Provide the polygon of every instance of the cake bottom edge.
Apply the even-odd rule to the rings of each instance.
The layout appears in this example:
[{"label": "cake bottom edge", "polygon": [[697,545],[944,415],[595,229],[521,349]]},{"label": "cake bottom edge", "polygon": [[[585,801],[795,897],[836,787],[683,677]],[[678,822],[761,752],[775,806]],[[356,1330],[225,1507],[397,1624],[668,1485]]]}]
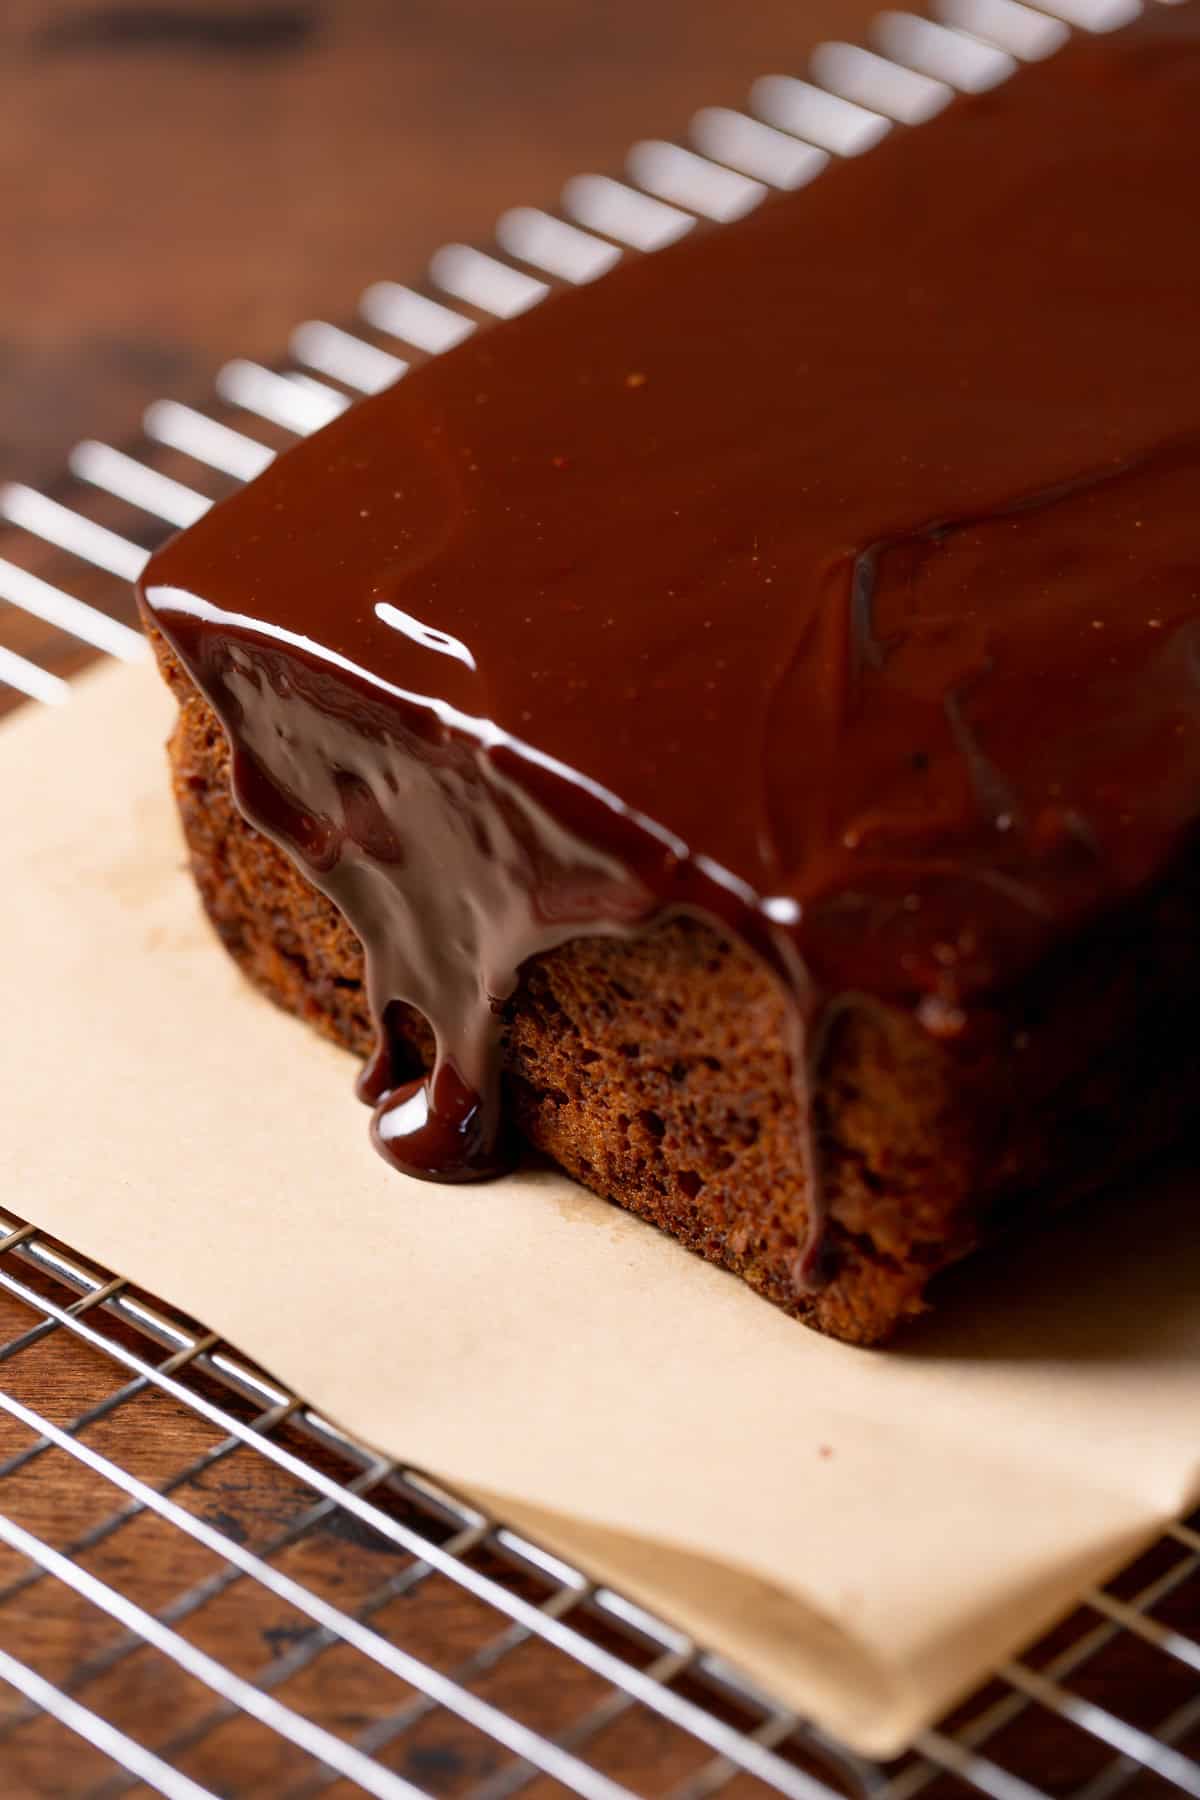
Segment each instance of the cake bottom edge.
[{"label": "cake bottom edge", "polygon": [[[1089,1195],[1148,1162],[1176,1139],[1200,1090],[1200,1051],[1191,1024],[1200,995],[1200,952],[1193,943],[1198,879],[1178,883],[983,1011],[965,1044],[934,1040],[907,1010],[881,1005],[848,1010],[833,1031],[814,1096],[823,1171],[823,1280],[810,1287],[801,1268],[811,1208],[781,994],[751,954],[699,919],[671,918],[628,940],[581,938],[527,964],[502,1016],[506,1103],[524,1139],[588,1188],[654,1224],[807,1324],[851,1344],[877,1345],[924,1308],[931,1278],[990,1238]],[[364,995],[362,949],[342,918],[281,850],[246,823],[231,797],[227,744],[219,723],[157,632],[153,647],[181,709],[169,748],[173,785],[197,887],[219,936],[248,979],[266,996],[353,1053],[367,1056],[375,1038]],[[418,1073],[433,1048],[425,1021],[408,1012],[401,1025]]]}]

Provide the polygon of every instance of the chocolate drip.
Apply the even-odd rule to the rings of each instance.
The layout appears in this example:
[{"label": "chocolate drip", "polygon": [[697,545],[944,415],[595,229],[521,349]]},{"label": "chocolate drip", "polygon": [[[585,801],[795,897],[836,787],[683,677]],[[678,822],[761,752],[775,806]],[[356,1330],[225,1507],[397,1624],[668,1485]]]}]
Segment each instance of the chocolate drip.
[{"label": "chocolate drip", "polygon": [[[144,579],[145,604],[225,724],[240,805],[342,910],[364,943],[379,1048],[362,1082],[378,1146],[401,1167],[439,1179],[469,1179],[505,1166],[507,1145],[498,1086],[498,1012],[527,960],[581,934],[633,932],[680,908],[711,918],[767,962],[788,999],[803,1117],[828,1025],[844,1005],[909,1005],[933,1032],[968,1031],[975,998],[1021,976],[1073,929],[1160,877],[1193,828],[1200,803],[1200,712],[1195,651],[1200,605],[1200,357],[1194,319],[1200,251],[1188,230],[1200,144],[1200,9],[1193,6],[1066,52],[731,226],[706,232],[473,339],[345,415],[157,555]],[[419,1087],[394,1026],[397,1002],[423,1013],[436,1039],[433,1075]],[[819,1280],[819,1235],[814,1229],[803,1265]]]},{"label": "chocolate drip", "polygon": [[[310,878],[341,910],[365,946],[368,995],[378,1034],[375,1052],[359,1080],[359,1095],[373,1107],[373,1142],[400,1169],[442,1181],[476,1180],[505,1170],[515,1153],[500,1110],[497,1009],[513,990],[522,962],[581,934],[634,929],[651,908],[651,898],[617,859],[578,840],[503,769],[503,735],[486,721],[444,722],[434,701],[382,700],[366,676],[353,698],[310,649],[255,633],[238,644],[182,614],[171,621],[175,641],[201,681],[233,745],[234,796],[247,817],[299,861]],[[412,1053],[394,1027],[396,1003],[415,1007],[432,1025],[435,1063],[426,1080],[411,1080]]]}]

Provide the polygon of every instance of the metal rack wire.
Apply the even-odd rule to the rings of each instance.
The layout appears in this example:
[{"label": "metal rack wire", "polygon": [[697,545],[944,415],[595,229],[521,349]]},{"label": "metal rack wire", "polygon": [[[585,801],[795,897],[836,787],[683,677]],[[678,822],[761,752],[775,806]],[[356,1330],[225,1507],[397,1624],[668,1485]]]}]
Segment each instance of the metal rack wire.
[{"label": "metal rack wire", "polygon": [[[415,1470],[379,1458],[196,1324],[6,1214],[0,1217],[0,1292],[7,1329],[0,1396],[0,1543],[16,1556],[0,1565],[0,1677],[22,1700],[0,1708],[0,1763],[12,1780],[21,1734],[48,1716],[93,1747],[87,1782],[62,1791],[112,1796],[140,1784],[168,1796],[204,1796],[213,1743],[234,1718],[255,1728],[238,1761],[252,1770],[268,1735],[294,1753],[279,1787],[222,1783],[215,1792],[313,1794],[337,1784],[385,1797],[447,1791],[444,1766],[413,1752],[413,1735],[441,1716],[468,1730],[482,1747],[468,1791],[498,1800],[545,1778],[591,1800],[629,1794],[619,1771],[650,1733],[674,1800],[752,1789],[808,1800],[844,1795],[988,1794],[1004,1800],[1068,1793],[1091,1800],[1122,1794],[1200,1793],[1200,1766],[1186,1750],[1200,1744],[1200,1646],[1182,1622],[1200,1618],[1200,1522],[1180,1524],[1111,1586],[1087,1594],[1079,1612],[892,1768],[872,1767],[832,1742],[685,1636]],[[455,1643],[449,1669],[409,1649],[395,1603],[446,1580],[478,1602],[469,1643]],[[160,1522],[181,1548],[211,1552],[202,1571],[155,1607],[147,1604],[121,1540],[144,1520]],[[58,1421],[19,1397],[19,1359],[46,1360],[67,1338],[88,1351],[87,1403]],[[149,1396],[204,1427],[203,1446],[180,1467],[136,1474],[134,1415]],[[46,1527],[45,1462],[57,1452],[88,1468],[105,1495],[87,1527],[67,1537]],[[488,1696],[487,1680],[532,1647],[534,1692],[554,1682],[573,1697],[568,1717],[542,1729]],[[357,1665],[356,1730],[343,1735],[316,1721],[303,1677],[336,1652]],[[195,1626],[234,1599],[274,1650],[244,1672],[210,1654]],[[76,1603],[73,1641],[92,1642],[79,1611],[116,1628],[65,1670],[39,1669],[32,1621],[56,1617],[64,1594]],[[112,1674],[148,1651],[179,1681],[170,1705],[128,1704]],[[1134,1679],[1158,1710],[1149,1728],[1112,1708]],[[276,1497],[264,1532],[261,1506],[228,1498],[284,1478],[287,1508]],[[221,1509],[211,1507],[212,1474],[235,1459],[262,1466],[220,1486]],[[348,1531],[360,1554],[352,1575],[337,1547]]]},{"label": "metal rack wire", "polygon": [[[998,1800],[1200,1794],[1200,1517],[1178,1526],[891,1767],[868,1766],[690,1639],[419,1472],[378,1457],[202,1327],[3,1211],[0,1218],[0,1511],[0,1778],[4,1794],[158,1792],[169,1796],[468,1793],[496,1800],[528,1790],[614,1800],[656,1769],[655,1791],[682,1800],[770,1791],[801,1800],[868,1793],[896,1800],[984,1793]],[[502,218],[491,246],[446,245],[422,287],[380,281],[364,295],[352,329],[315,320],[298,327],[279,369],[236,359],[221,370],[213,412],[163,400],[146,413],[143,439],[126,451],[89,441],[72,452],[69,480],[52,496],[15,483],[0,490],[0,628],[30,619],[93,650],[132,660],[144,655],[127,588],[164,529],[191,523],[224,491],[256,474],[280,448],[492,319],[515,316],[561,284],[595,279],[623,256],[649,253],[706,219],[728,220],[903,126],[932,117],[959,89],[980,90],[1059,46],[1070,26],[1105,30],[1133,15],[1138,0],[1065,0],[1032,8],[1010,0],[943,0],[937,19],[883,14],[871,49],[823,45],[803,78],[773,75],[756,84],[746,113],[711,107],[695,116],[690,143],[635,145],[623,179],[589,174],[569,184],[557,211],[520,207]],[[30,656],[0,644],[0,681],[45,704],[68,702],[70,685]],[[87,1492],[86,1515],[58,1516],[54,1472],[68,1459]],[[454,1642],[438,1636],[448,1595],[456,1601]],[[43,1786],[47,1754],[67,1773]]]}]

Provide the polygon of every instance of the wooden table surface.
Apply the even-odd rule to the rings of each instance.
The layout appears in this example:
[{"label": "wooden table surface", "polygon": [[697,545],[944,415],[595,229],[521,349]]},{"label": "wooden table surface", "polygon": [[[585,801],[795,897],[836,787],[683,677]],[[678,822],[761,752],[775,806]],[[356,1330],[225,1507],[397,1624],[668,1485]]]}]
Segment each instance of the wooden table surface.
[{"label": "wooden table surface", "polygon": [[346,313],[365,284],[381,277],[411,278],[446,238],[482,239],[506,205],[553,200],[565,178],[588,167],[611,168],[638,135],[676,132],[699,103],[740,100],[755,74],[799,66],[806,45],[823,32],[852,30],[871,10],[859,0],[379,0],[87,4],[77,0],[6,0],[0,11],[0,182],[6,243],[0,292],[0,472],[51,475],[75,439],[129,428],[149,398],[203,394],[216,365],[231,353],[278,356],[289,327],[307,316]]},{"label": "wooden table surface", "polygon": [[[567,176],[588,168],[613,169],[636,136],[677,134],[698,104],[740,101],[755,74],[800,69],[808,46],[823,34],[856,35],[873,7],[852,0],[246,0],[5,0],[0,12],[0,187],[4,249],[0,287],[0,477],[54,483],[78,438],[128,439],[148,401],[164,395],[204,403],[216,368],[233,353],[277,358],[291,326],[305,317],[346,317],[363,286],[383,276],[412,280],[442,241],[483,239],[504,206],[552,201]],[[49,1721],[20,1724],[22,1706],[0,1687],[0,1788],[6,1800],[91,1793],[109,1766]],[[94,1650],[94,1618],[43,1582],[0,1608],[0,1646],[61,1680]],[[112,1370],[62,1334],[4,1365],[4,1389],[62,1421],[112,1389]],[[222,1527],[265,1543],[295,1516],[296,1493],[242,1457],[189,1484],[187,1503]],[[0,1503],[56,1544],[67,1544],[99,1516],[95,1481],[60,1453],[6,1481]],[[187,1730],[195,1700],[143,1655],[80,1694],[150,1742]],[[169,1480],[197,1454],[195,1419],[149,1394],[108,1422],[99,1440],[150,1480]],[[204,1573],[212,1558],[179,1561],[179,1540],[129,1526],[91,1556],[100,1578],[132,1582],[143,1605],[160,1606]],[[402,1742],[391,1766],[436,1793],[465,1793],[497,1760],[485,1741],[441,1714]],[[190,1774],[225,1795],[286,1792],[298,1768],[230,1726],[182,1757]],[[445,1668],[477,1630],[476,1603],[446,1582],[424,1587],[395,1627],[399,1643]],[[203,1648],[250,1673],[297,1634],[287,1609],[244,1603],[207,1612]],[[664,1792],[696,1763],[695,1753],[644,1719],[615,1744],[604,1766],[636,1792]],[[534,1658],[497,1677],[490,1697],[551,1730],[574,1699],[561,1664]],[[316,1534],[294,1566],[302,1577],[351,1597],[378,1549],[329,1530]],[[380,1701],[324,1659],[304,1703],[312,1715],[347,1733],[369,1724]],[[0,1344],[29,1324],[27,1312],[0,1295]],[[42,637],[39,659],[69,671],[79,658]],[[30,1441],[0,1420],[0,1462]],[[1088,1772],[1064,1764],[1061,1791]],[[0,1559],[0,1589],[13,1573]]]}]

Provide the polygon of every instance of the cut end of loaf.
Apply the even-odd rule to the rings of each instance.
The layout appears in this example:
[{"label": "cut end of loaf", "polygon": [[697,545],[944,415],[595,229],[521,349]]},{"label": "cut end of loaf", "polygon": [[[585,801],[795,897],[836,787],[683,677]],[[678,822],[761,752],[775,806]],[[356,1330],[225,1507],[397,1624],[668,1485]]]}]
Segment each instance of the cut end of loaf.
[{"label": "cut end of loaf", "polygon": [[[1176,1135],[1180,1093],[1200,1090],[1200,1058],[1174,1055],[1161,1001],[1171,980],[1174,1013],[1200,981],[1195,952],[1171,958],[1195,914],[1175,903],[1148,937],[1143,919],[1114,969],[1111,940],[1081,946],[1069,966],[977,1018],[963,1040],[947,1045],[904,1010],[874,1004],[843,1011],[829,1037],[814,1092],[825,1206],[817,1284],[806,1282],[801,1264],[810,1233],[810,1201],[780,996],[772,979],[747,950],[699,918],[671,918],[629,940],[581,938],[529,963],[503,1013],[506,1102],[526,1141],[591,1190],[657,1226],[803,1322],[851,1344],[876,1345],[924,1309],[929,1280],[1015,1216],[1025,1221],[1069,1195],[1089,1191]],[[260,992],[354,1054],[368,1056],[375,1040],[364,991],[362,949],[343,919],[281,851],[244,821],[230,794],[228,744],[215,716],[152,626],[155,654],[181,708],[169,749],[173,784],[198,890],[224,946]],[[416,1073],[433,1048],[425,1021],[410,1012],[404,1022]]]}]

